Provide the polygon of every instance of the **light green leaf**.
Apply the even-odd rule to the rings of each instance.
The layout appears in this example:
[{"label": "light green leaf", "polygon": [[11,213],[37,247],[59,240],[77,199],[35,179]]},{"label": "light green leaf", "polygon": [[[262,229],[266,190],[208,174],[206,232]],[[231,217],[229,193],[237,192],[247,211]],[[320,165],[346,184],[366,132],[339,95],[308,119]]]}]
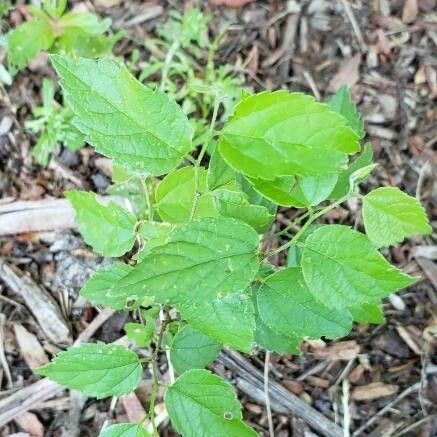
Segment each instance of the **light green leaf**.
[{"label": "light green leaf", "polygon": [[129,340],[135,344],[140,347],[145,347],[149,345],[154,336],[155,329],[155,325],[152,323],[148,323],[145,325],[141,323],[137,323],[129,322],[124,325],[124,329]]},{"label": "light green leaf", "polygon": [[[189,221],[196,195],[195,171],[195,167],[184,167],[167,175],[159,184],[156,190],[156,197],[158,213],[163,220],[172,223],[185,223]],[[212,217],[217,215],[213,202],[212,196],[207,195],[200,195],[194,217],[208,216]],[[207,171],[202,168],[198,168],[198,192],[204,194],[207,192],[206,181]]]},{"label": "light green leaf", "polygon": [[263,322],[273,331],[283,336],[297,339],[299,343],[305,338],[317,339],[323,336],[332,339],[344,336],[351,331],[352,319],[349,312],[345,309],[330,309],[318,302],[309,290],[304,281],[300,268],[290,267],[279,271],[268,277],[262,284],[258,292],[258,309]]},{"label": "light green leaf", "polygon": [[356,106],[353,102],[350,92],[347,86],[343,85],[337,91],[331,98],[328,102],[329,107],[334,111],[339,113],[347,119],[349,125],[359,137],[360,139],[363,138],[365,133],[364,128],[364,123],[360,115]]},{"label": "light green leaf", "polygon": [[102,34],[108,30],[111,24],[111,19],[107,18],[101,20],[96,14],[85,12],[79,12],[73,11],[64,15],[59,19],[58,24],[63,30],[68,28],[72,29],[72,28],[76,31],[82,31],[87,34],[95,36]]},{"label": "light green leaf", "polygon": [[129,300],[129,296],[125,296],[119,295],[115,297],[110,294],[111,290],[116,282],[133,270],[133,267],[120,262],[116,262],[108,266],[100,269],[87,281],[80,291],[81,295],[95,304],[109,307],[115,309],[122,309],[126,308]]},{"label": "light green leaf", "polygon": [[341,198],[345,196],[349,192],[350,186],[350,178],[352,174],[356,171],[360,169],[368,166],[372,164],[373,160],[373,152],[372,147],[370,143],[366,143],[363,148],[361,155],[356,158],[350,165],[347,170],[344,171],[339,174],[337,182],[332,192],[330,193],[329,198],[336,200]]},{"label": "light green leaf", "polygon": [[118,424],[110,426],[106,428],[100,432],[99,437],[149,437],[149,432],[148,434],[143,425],[134,423],[124,423],[122,424]]},{"label": "light green leaf", "polygon": [[385,246],[389,246],[402,241],[406,238],[419,234],[430,234],[432,230],[423,207],[417,199],[408,195],[397,188],[393,187],[380,187],[370,192],[362,198],[363,206],[362,211],[365,229],[369,239],[376,243],[380,247]]},{"label": "light green leaf", "polygon": [[48,364],[38,368],[36,372],[68,388],[79,390],[86,395],[100,399],[111,396],[119,396],[130,393],[139,385],[143,373],[141,364],[137,355],[130,350],[118,345],[109,345],[102,343],[84,343],[79,346],[73,347],[60,353]]},{"label": "light green leaf", "polygon": [[73,191],[69,191],[64,194],[72,205],[75,211],[78,228],[86,243],[93,247],[95,251],[104,256],[113,257],[117,257],[122,255],[131,249],[135,241],[135,235],[136,217],[117,204],[111,202],[104,206],[98,201],[95,193],[89,192]]},{"label": "light green leaf", "polygon": [[54,32],[48,20],[35,19],[24,23],[8,33],[6,38],[7,44],[9,68],[12,74],[26,66],[28,62],[36,57],[42,50],[48,50],[53,43],[55,36]]},{"label": "light green leaf", "polygon": [[231,184],[235,181],[236,176],[234,171],[224,160],[220,154],[217,147],[212,154],[209,164],[208,168],[207,179],[207,184],[210,191],[212,191],[218,188]]},{"label": "light green leaf", "polygon": [[385,321],[384,314],[380,305],[368,304],[365,303],[360,306],[350,307],[348,309],[352,316],[355,322],[364,324],[367,323],[376,324],[380,324]]},{"label": "light green leaf", "polygon": [[184,303],[179,305],[178,308],[184,319],[188,321],[191,326],[209,336],[214,338],[219,342],[250,354],[253,346],[255,328],[254,309],[251,299],[244,292],[238,292],[211,300],[196,300],[191,303]]},{"label": "light green leaf", "polygon": [[222,297],[229,293],[245,289],[258,270],[257,250],[259,245],[258,236],[253,228],[238,220],[222,217],[218,218],[204,218],[190,222],[177,228],[169,235],[167,243],[152,249],[142,262],[137,265],[132,272],[120,280],[113,291],[122,295],[135,295],[139,298],[147,296],[154,296],[157,302],[165,303],[168,299],[172,304],[200,302],[204,300],[210,301],[218,297]]},{"label": "light green leaf", "polygon": [[138,232],[144,242],[144,246],[138,254],[134,256],[134,259],[140,261],[144,260],[145,256],[155,247],[165,244],[169,235],[173,231],[174,227],[168,223],[147,221],[142,223],[139,227]]},{"label": "light green leaf", "polygon": [[326,174],[326,175],[299,177],[297,179],[297,187],[293,190],[292,194],[304,204],[307,206],[313,206],[317,205],[327,198],[332,191],[336,184],[338,179],[338,174]]},{"label": "light green leaf", "polygon": [[216,359],[221,349],[221,345],[214,339],[194,329],[189,325],[185,325],[175,336],[172,343],[170,351],[170,359],[177,373],[181,374],[190,369],[197,368],[204,368]]},{"label": "light green leaf", "polygon": [[234,116],[229,120],[220,135],[219,151],[229,165],[246,176],[269,180],[274,180],[277,176],[297,175],[306,176],[337,172],[347,163],[347,154],[354,153],[359,150],[358,136],[348,126],[345,118],[329,109],[327,105],[315,101],[313,97],[298,93],[290,93],[286,91],[265,92],[248,97],[237,105]]},{"label": "light green leaf", "polygon": [[258,302],[257,304],[259,287],[252,287],[252,293],[255,311],[256,330],[255,339],[256,344],[266,350],[270,351],[274,351],[281,354],[286,354],[290,353],[295,354],[300,354],[300,338],[295,334],[290,332],[286,335],[280,334],[271,328],[264,322],[259,313]]},{"label": "light green leaf", "polygon": [[388,263],[382,255],[378,252],[376,247],[365,235],[346,226],[338,225],[324,225],[319,228],[309,235],[303,244],[302,259],[302,266],[304,278],[311,292],[319,302],[331,308],[338,308],[357,306],[364,303],[378,304],[382,298],[397,290],[413,284],[416,280]]},{"label": "light green leaf", "polygon": [[218,376],[213,374],[206,370],[194,369],[186,372],[177,379],[175,383],[168,388],[165,397],[165,404],[172,423],[177,432],[186,437],[212,436],[217,437],[256,437],[257,433],[242,422],[241,406],[231,385]]},{"label": "light green leaf", "polygon": [[295,196],[294,190],[297,184],[295,176],[281,176],[283,177],[278,177],[271,181],[257,178],[253,178],[247,177],[247,179],[252,185],[255,190],[276,204],[283,206],[293,206],[298,208],[305,207],[305,205],[302,200]]},{"label": "light green leaf", "polygon": [[269,211],[264,206],[256,205],[251,205],[247,199],[247,196],[241,191],[238,192],[221,189],[213,192],[215,205],[220,215],[227,217],[235,218],[245,222],[254,228],[259,233],[264,233],[271,225],[275,216],[269,213]]},{"label": "light green leaf", "polygon": [[125,67],[112,60],[101,60],[97,61],[81,58],[75,60],[64,56],[52,55],[52,62],[59,76],[64,95],[76,116],[76,125],[87,137],[87,141],[95,147],[98,152],[114,159],[115,163],[124,166],[133,171],[155,175],[165,174],[175,168],[191,148],[192,129],[185,115],[177,104],[164,93],[147,88],[135,79]]},{"label": "light green leaf", "polygon": [[[251,183],[241,174],[237,174],[236,177],[237,187],[236,191],[240,190],[245,193],[248,199],[249,203],[255,205],[264,206],[271,214],[276,215],[277,209],[277,205],[261,193],[255,189]],[[231,190],[233,188],[227,188]]]}]

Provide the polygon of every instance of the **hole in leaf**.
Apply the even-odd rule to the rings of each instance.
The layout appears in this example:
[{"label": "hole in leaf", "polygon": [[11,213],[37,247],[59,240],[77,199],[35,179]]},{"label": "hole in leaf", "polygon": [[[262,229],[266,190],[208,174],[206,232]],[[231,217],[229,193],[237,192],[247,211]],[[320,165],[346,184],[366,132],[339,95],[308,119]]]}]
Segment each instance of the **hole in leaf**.
[{"label": "hole in leaf", "polygon": [[233,418],[234,417],[232,412],[228,411],[224,413],[224,418],[227,420],[232,420]]}]

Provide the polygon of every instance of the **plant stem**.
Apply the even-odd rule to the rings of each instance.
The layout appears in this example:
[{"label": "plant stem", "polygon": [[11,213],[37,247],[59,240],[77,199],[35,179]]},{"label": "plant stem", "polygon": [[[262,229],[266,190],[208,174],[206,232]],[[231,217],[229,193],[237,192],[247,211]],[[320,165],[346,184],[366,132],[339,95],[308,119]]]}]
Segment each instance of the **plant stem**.
[{"label": "plant stem", "polygon": [[158,358],[159,352],[161,348],[163,337],[169,322],[169,318],[164,318],[166,319],[162,320],[158,334],[158,338],[156,342],[154,351],[150,359],[152,370],[152,387],[150,399],[149,410],[149,415],[153,429],[154,437],[159,437],[155,421],[155,412],[154,410],[159,386],[158,367]]},{"label": "plant stem", "polygon": [[170,65],[172,61],[174,56],[180,45],[180,44],[179,40],[175,40],[170,47],[170,48],[166,55],[165,59],[162,73],[161,78],[159,90],[164,91],[165,85],[170,67]]},{"label": "plant stem", "polygon": [[350,192],[348,194],[322,209],[316,213],[312,214],[298,232],[294,236],[291,240],[275,249],[269,253],[265,256],[264,260],[270,257],[287,249],[297,241],[302,235],[311,223],[312,223],[318,218],[322,216],[342,203],[350,197]]},{"label": "plant stem", "polygon": [[266,408],[269,430],[269,436],[274,437],[274,429],[271,409],[269,393],[269,370],[270,356],[270,352],[266,350],[265,354],[264,375],[264,392]]},{"label": "plant stem", "polygon": [[147,216],[148,220],[151,220],[153,215],[152,212],[152,205],[151,205],[149,192],[147,184],[147,176],[143,179],[142,177],[140,178],[141,184],[142,189],[146,199],[147,205]]},{"label": "plant stem", "polygon": [[190,216],[190,220],[192,220],[196,211],[198,205],[199,195],[199,168],[204,155],[208,146],[214,135],[215,124],[217,120],[218,110],[220,106],[221,100],[218,98],[216,98],[215,102],[211,121],[209,129],[209,133],[208,137],[203,144],[199,154],[194,165],[195,171],[195,194],[191,212]]}]

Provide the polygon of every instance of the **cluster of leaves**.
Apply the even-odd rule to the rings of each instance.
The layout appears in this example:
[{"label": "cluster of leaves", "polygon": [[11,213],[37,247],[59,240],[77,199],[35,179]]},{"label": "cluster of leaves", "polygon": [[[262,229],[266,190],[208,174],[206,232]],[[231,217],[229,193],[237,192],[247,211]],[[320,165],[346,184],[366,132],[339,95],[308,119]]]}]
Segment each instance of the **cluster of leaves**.
[{"label": "cluster of leaves", "polygon": [[[149,86],[156,84],[161,90],[174,97],[187,115],[197,116],[190,120],[194,130],[193,141],[194,146],[201,145],[208,134],[208,121],[212,115],[215,101],[219,98],[222,102],[221,122],[225,121],[231,113],[236,102],[241,98],[243,81],[241,76],[235,75],[228,64],[215,67],[214,62],[219,45],[227,29],[224,29],[215,40],[210,41],[208,35],[208,25],[212,19],[211,15],[205,14],[197,8],[189,8],[183,15],[176,11],[170,12],[168,19],[158,30],[157,37],[146,40],[145,45],[151,55],[147,63],[138,76],[140,81],[146,81]],[[154,82],[158,72],[160,81]],[[138,53],[133,59],[137,63]]]},{"label": "cluster of leaves", "polygon": [[[371,147],[359,145],[364,135],[363,123],[344,87],[325,105],[304,94],[285,91],[265,92],[244,97],[236,106],[232,117],[218,133],[213,116],[208,137],[198,152],[193,145],[193,128],[182,109],[164,92],[143,86],[117,61],[78,59],[55,55],[52,59],[77,127],[96,151],[110,158],[127,173],[141,181],[145,206],[133,212],[114,202],[103,204],[94,193],[71,191],[66,194],[76,212],[78,227],[86,242],[102,256],[131,258],[129,262],[118,261],[96,272],[83,287],[81,294],[96,304],[118,309],[135,309],[143,322],[125,327],[130,339],[141,346],[156,343],[151,360],[154,381],[149,414],[153,424],[157,384],[156,357],[161,348],[169,348],[170,360],[179,377],[166,389],[165,404],[174,428],[185,437],[204,435],[245,437],[258,435],[242,422],[241,408],[229,383],[204,369],[217,355],[223,344],[248,353],[256,346],[282,353],[298,353],[303,339],[334,339],[348,334],[353,322],[380,323],[383,319],[380,304],[385,296],[416,281],[390,264],[378,249],[431,230],[420,202],[395,188],[385,186],[361,195],[359,185],[373,169]],[[73,347],[59,354],[51,363],[39,369],[39,373],[92,397],[120,396],[134,390],[142,377],[142,360],[131,349],[99,343]],[[316,225],[315,220],[353,196],[361,201],[365,233],[344,225]],[[278,205],[303,209],[297,220],[275,235],[269,231]],[[103,430],[101,436],[148,435],[141,424],[120,424]],[[289,250],[288,266],[280,268],[268,262],[273,254]],[[280,247],[270,248],[279,235],[290,236]]]},{"label": "cluster of leaves", "polygon": [[84,136],[72,123],[73,115],[72,111],[67,107],[59,105],[54,98],[54,83],[50,80],[44,78],[42,86],[42,106],[37,106],[31,109],[34,119],[30,120],[25,123],[26,128],[38,135],[38,139],[32,151],[33,156],[40,165],[47,166],[51,154],[57,151],[61,143],[73,151],[80,149],[84,144]]},{"label": "cluster of leaves", "polygon": [[[67,0],[42,0],[40,7],[28,6],[29,12],[33,15],[32,19],[11,30],[4,38],[4,44],[7,50],[9,72],[0,64],[0,80],[7,85],[11,84],[12,80],[11,76],[24,67],[41,52],[63,53],[94,58],[110,53],[117,40],[122,36],[122,32],[112,35],[106,34],[112,21],[108,18],[101,20],[95,14],[88,12],[66,11]],[[84,143],[82,134],[71,124],[72,114],[71,110],[56,103],[54,99],[54,89],[52,81],[44,80],[42,87],[42,107],[31,108],[35,118],[26,123],[26,127],[39,136],[33,151],[36,161],[42,165],[47,165],[51,154],[57,150],[61,144],[73,150],[78,150]],[[7,3],[4,5],[4,14],[8,11]]]},{"label": "cluster of leaves", "polygon": [[11,30],[6,36],[6,42],[10,72],[14,74],[26,66],[30,60],[34,59],[40,52],[63,53],[88,57],[98,57],[111,51],[114,44],[120,37],[120,33],[111,36],[105,35],[111,24],[111,20],[107,18],[102,20],[95,14],[88,12],[78,12],[74,11],[66,12],[67,0],[42,0],[40,8],[31,5],[27,8],[34,18]]}]

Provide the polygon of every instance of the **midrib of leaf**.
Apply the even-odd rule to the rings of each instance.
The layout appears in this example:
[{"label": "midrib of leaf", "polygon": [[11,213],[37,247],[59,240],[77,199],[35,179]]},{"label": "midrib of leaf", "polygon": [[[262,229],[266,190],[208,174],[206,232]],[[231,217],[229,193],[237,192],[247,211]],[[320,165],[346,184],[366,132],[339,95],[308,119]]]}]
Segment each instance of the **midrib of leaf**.
[{"label": "midrib of leaf", "polygon": [[[203,261],[185,268],[180,269],[172,270],[169,272],[160,273],[156,275],[153,276],[153,278],[157,278],[161,276],[165,275],[169,273],[177,273],[183,271],[203,265],[204,265],[225,259],[230,259],[234,257],[243,255],[248,256],[252,254],[246,253],[242,253],[240,254],[235,254],[230,256],[224,257],[214,258],[213,260],[209,260]],[[185,255],[177,254],[171,254],[171,256],[180,257],[185,259],[188,258],[183,256]],[[233,273],[232,271],[228,277]],[[189,257],[190,261],[192,260]]]},{"label": "midrib of leaf", "polygon": [[[158,136],[143,126],[134,118],[127,113],[122,110],[116,105],[106,98],[106,96],[101,95],[97,90],[89,85],[76,75],[72,72],[63,66],[60,68],[62,68],[75,77],[75,79],[84,85],[93,92],[95,93],[110,106],[117,111],[122,114],[128,119],[132,121],[140,130],[138,133],[146,132],[156,140],[174,150],[178,156],[182,157],[184,155],[171,144],[164,141]],[[97,129],[91,128],[87,125],[90,129],[99,132]],[[125,134],[125,136],[131,136],[136,134]],[[68,96],[69,91],[64,89],[64,90]],[[132,81],[131,78],[127,76],[127,80]],[[91,112],[88,108],[84,112]],[[118,135],[109,135],[112,136],[121,136],[117,134]],[[137,155],[132,155],[136,158],[137,158]],[[81,118],[76,115],[79,120]],[[139,82],[137,83],[144,86]],[[134,77],[133,79],[137,82]],[[155,159],[155,157],[152,158]]]}]

